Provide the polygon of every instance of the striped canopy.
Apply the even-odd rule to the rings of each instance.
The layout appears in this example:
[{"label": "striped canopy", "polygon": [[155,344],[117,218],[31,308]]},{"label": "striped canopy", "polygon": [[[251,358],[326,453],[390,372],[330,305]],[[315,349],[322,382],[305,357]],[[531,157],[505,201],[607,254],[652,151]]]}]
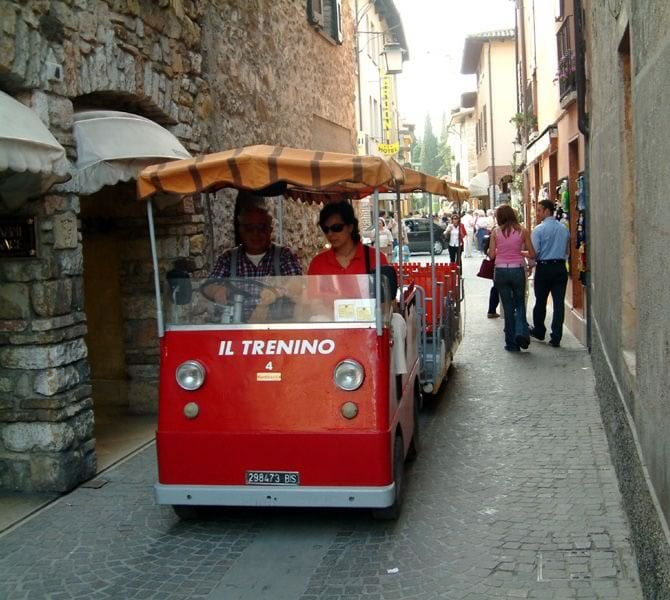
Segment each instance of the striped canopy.
[{"label": "striped canopy", "polygon": [[468,189],[443,179],[428,175],[419,171],[397,165],[402,172],[400,177],[397,177],[391,186],[385,186],[379,191],[395,191],[397,186],[398,190],[403,193],[420,192],[426,192],[440,196],[444,196],[455,202],[461,202],[469,196]]},{"label": "striped canopy", "polygon": [[158,192],[190,194],[230,187],[258,192],[280,183],[308,190],[344,191],[380,187],[400,177],[402,170],[397,164],[379,157],[354,155],[289,148],[280,146],[256,145],[150,166],[141,171],[138,180],[138,197],[144,199]]},{"label": "striped canopy", "polygon": [[258,145],[233,149],[189,159],[179,160],[149,166],[141,171],[138,178],[138,195],[141,200],[159,192],[186,194],[214,191],[223,188],[230,187],[275,195],[286,192],[292,196],[305,199],[344,198],[360,198],[371,194],[376,187],[379,191],[394,192],[398,187],[400,192],[425,191],[457,200],[458,188],[445,181],[401,166],[396,161],[374,156],[366,156],[298,149],[279,146]]}]

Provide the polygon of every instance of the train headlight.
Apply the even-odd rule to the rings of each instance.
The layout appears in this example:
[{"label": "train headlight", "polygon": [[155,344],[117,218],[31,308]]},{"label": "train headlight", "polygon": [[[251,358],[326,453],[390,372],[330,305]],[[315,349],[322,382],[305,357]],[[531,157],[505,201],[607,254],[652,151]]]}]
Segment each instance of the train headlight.
[{"label": "train headlight", "polygon": [[364,378],[364,369],[358,362],[352,359],[346,359],[338,364],[335,368],[334,373],[334,380],[336,385],[341,389],[347,391],[353,391],[357,389],[362,385]]},{"label": "train headlight", "polygon": [[188,391],[193,391],[198,389],[203,385],[205,378],[205,371],[203,366],[198,361],[192,360],[188,360],[181,364],[176,371],[176,379],[179,386]]}]

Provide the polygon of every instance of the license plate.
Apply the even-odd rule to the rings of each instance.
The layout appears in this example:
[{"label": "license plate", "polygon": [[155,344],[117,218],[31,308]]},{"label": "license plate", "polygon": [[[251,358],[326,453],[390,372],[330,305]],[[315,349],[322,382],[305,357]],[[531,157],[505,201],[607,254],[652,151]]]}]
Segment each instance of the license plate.
[{"label": "license plate", "polygon": [[265,485],[288,486],[296,486],[300,484],[299,472],[286,472],[264,471],[246,471],[246,485]]}]

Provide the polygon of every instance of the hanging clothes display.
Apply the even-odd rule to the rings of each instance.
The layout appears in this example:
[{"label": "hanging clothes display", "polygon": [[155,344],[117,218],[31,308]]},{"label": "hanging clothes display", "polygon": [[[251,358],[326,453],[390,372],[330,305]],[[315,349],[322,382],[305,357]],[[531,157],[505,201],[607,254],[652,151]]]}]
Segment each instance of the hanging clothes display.
[{"label": "hanging clothes display", "polygon": [[586,285],[587,262],[586,245],[586,209],[587,201],[586,194],[585,177],[582,173],[576,180],[576,197],[577,219],[577,232],[575,241],[575,245],[578,255],[578,263],[579,278],[582,284]]}]

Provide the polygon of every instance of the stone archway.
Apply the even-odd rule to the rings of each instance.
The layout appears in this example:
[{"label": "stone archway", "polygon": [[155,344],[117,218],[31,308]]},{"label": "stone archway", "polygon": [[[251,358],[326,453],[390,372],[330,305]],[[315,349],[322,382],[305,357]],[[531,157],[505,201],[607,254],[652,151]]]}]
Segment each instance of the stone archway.
[{"label": "stone archway", "polygon": [[[148,226],[145,206],[136,201],[135,180],[110,183],[93,193],[84,176],[79,190],[81,245],[83,268],[83,309],[86,319],[86,342],[88,357],[98,469],[103,468],[154,437],[157,408],[158,355],[159,351]],[[110,117],[110,111],[136,114],[146,118],[152,117],[166,124],[172,120],[154,105],[126,93],[107,91],[89,94],[73,99],[74,113],[87,112],[87,117],[99,121]],[[89,135],[81,137],[86,118],[82,122],[75,118],[77,144],[83,139],[90,145],[93,138]],[[118,117],[119,127],[126,127],[132,140],[134,119]],[[96,110],[95,117],[89,116],[91,110]]]},{"label": "stone archway", "polygon": [[[11,293],[17,307],[16,318],[3,319],[0,329],[0,488],[28,491],[33,490],[67,491],[96,472],[96,464],[89,354],[85,340],[87,326],[84,295],[85,251],[78,228],[86,198],[81,198],[72,183],[27,203],[22,214],[36,218],[39,253],[32,260],[6,261],[0,265],[0,280],[3,290]],[[168,128],[192,151],[199,149],[208,128],[197,118],[197,107],[208,99],[207,84],[200,78],[197,85],[185,74],[191,65],[201,65],[199,26],[188,15],[177,17],[157,5],[84,3],[55,12],[48,4],[10,2],[0,81],[4,89],[20,90],[28,103],[62,144],[72,151],[73,109],[82,107],[121,110],[140,114]],[[123,323],[123,334],[151,331],[153,347],[147,343],[146,355],[153,359],[152,370],[156,372],[155,328]],[[155,382],[144,382],[139,375],[149,370],[141,359],[131,365],[137,377],[129,380],[155,391]],[[138,261],[132,267],[136,281],[151,279]],[[146,215],[137,219],[130,214],[123,218],[137,227],[146,227]],[[128,195],[127,206],[132,206],[132,192],[117,189],[118,196]],[[140,294],[152,295],[151,286],[135,286]],[[193,35],[165,35],[166,25],[171,32],[187,30]],[[129,301],[127,311],[137,313]]]}]

